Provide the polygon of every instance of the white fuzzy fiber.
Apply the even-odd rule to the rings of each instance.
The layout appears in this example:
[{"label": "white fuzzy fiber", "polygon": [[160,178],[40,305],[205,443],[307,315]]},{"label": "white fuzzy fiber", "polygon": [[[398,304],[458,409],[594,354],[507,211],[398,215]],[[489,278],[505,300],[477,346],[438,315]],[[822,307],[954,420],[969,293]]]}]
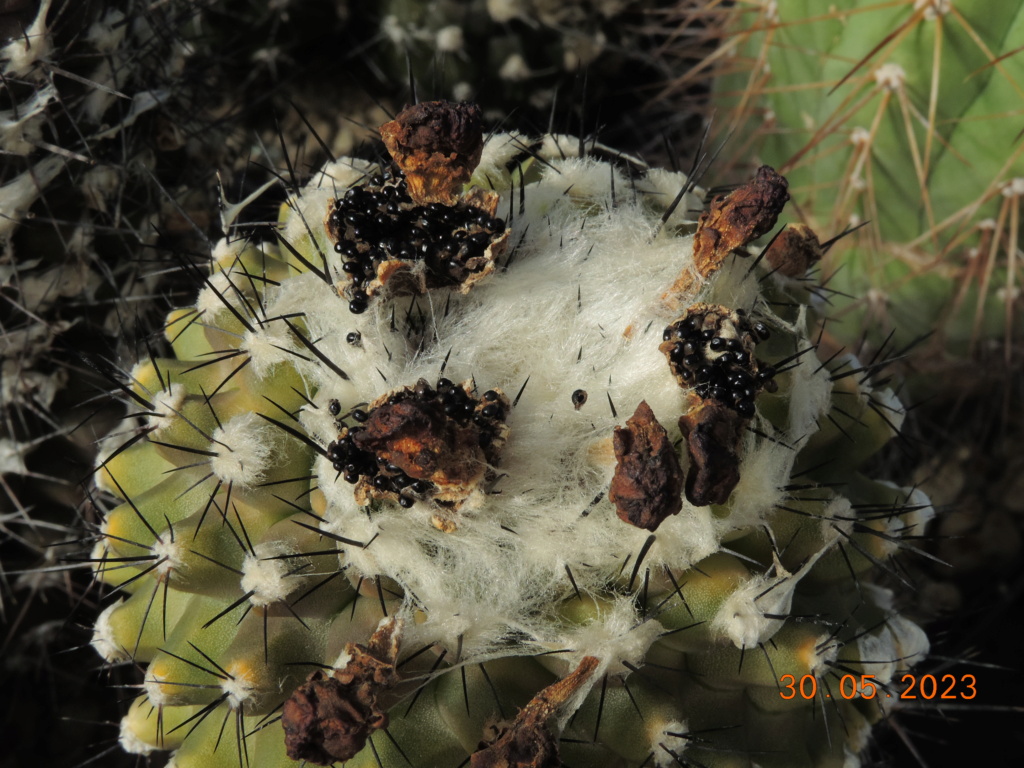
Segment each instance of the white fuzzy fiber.
[{"label": "white fuzzy fiber", "polygon": [[[420,639],[461,647],[467,660],[499,649],[512,632],[535,640],[517,645],[521,654],[570,637],[559,634],[547,611],[573,590],[565,572],[569,567],[581,591],[596,591],[625,566],[625,575],[650,534],[621,522],[605,496],[615,464],[609,438],[645,399],[675,441],[686,395],[673,378],[659,346],[664,328],[678,317],[662,296],[692,261],[692,236],[661,228],[661,212],[685,183],[684,175],[660,172],[633,183],[606,162],[575,157],[579,141],[553,138],[541,150],[550,166],[528,174],[522,211],[518,181],[502,195],[498,214],[511,220],[511,263],[464,295],[440,290],[421,298],[376,301],[364,315],[352,314],[333,288],[307,272],[267,291],[269,315],[303,312],[309,337],[350,379],[345,381],[315,359],[300,365],[318,404],[299,415],[308,432],[325,445],[338,436],[325,414],[328,400],[338,399],[344,411],[423,378],[434,384],[447,355],[446,377],[504,391],[512,399],[529,382],[508,418],[510,436],[496,468],[501,479],[461,507],[453,533],[443,533],[430,524],[431,506],[421,501],[408,511],[388,502],[369,508],[357,506],[350,487],[323,457],[313,465],[327,502],[327,529],[370,546],[341,546],[354,578],[388,576],[405,587],[410,606],[425,617],[414,629]],[[791,469],[794,451],[750,434],[743,445],[742,481],[729,502],[733,514],[720,515],[683,501],[683,511],[661,524],[644,565],[683,569],[718,550],[724,535],[758,522],[777,500]],[[328,166],[292,205],[285,236],[293,243],[308,237],[307,223],[321,222],[328,201],[364,175],[365,166],[344,160]],[[705,291],[688,298],[742,307],[776,328],[783,326],[758,299],[758,282],[746,273],[750,262],[729,258],[711,295]],[[828,399],[828,381],[802,365],[794,380],[801,399],[791,411],[790,433],[804,435]],[[496,136],[489,141],[473,182],[508,189],[506,161],[523,146],[516,136]],[[574,653],[598,655],[608,665],[621,650],[601,631],[573,633]],[[425,318],[425,334],[408,335],[402,319],[410,309]],[[683,200],[670,223],[679,226],[700,201],[692,195]],[[333,275],[341,275],[341,258],[321,239]],[[577,411],[570,396],[579,388],[589,393],[587,403]],[[361,344],[346,343],[347,333],[359,330]],[[394,307],[398,329],[390,327]]]}]

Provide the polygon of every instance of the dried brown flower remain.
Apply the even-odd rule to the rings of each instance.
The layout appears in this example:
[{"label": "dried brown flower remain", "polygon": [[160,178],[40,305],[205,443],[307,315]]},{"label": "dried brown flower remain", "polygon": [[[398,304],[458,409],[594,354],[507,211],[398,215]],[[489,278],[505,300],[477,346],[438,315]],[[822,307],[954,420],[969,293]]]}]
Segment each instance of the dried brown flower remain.
[{"label": "dried brown flower remain", "polygon": [[547,722],[591,677],[599,664],[598,658],[586,656],[571,674],[540,691],[519,713],[512,723],[498,728],[494,738],[482,743],[470,759],[470,768],[560,768],[562,764],[559,755],[557,738],[547,729]]},{"label": "dried brown flower remain", "polygon": [[371,732],[388,726],[388,716],[379,703],[380,695],[396,685],[398,678],[395,668],[401,624],[399,620],[389,619],[376,630],[366,646],[350,643],[346,645],[349,662],[329,675],[323,670],[314,671],[301,686],[295,690],[283,706],[281,719],[285,734],[286,751],[289,758],[319,765],[325,765],[350,759],[362,750]]},{"label": "dried brown flower remain", "polygon": [[690,464],[686,480],[686,498],[696,506],[704,506],[725,503],[740,479],[738,449],[747,420],[735,411],[712,400],[706,400],[691,392],[689,408],[679,421],[680,430],[686,440]]},{"label": "dried brown flower remain", "polygon": [[609,499],[615,506],[619,518],[632,525],[653,531],[670,515],[678,514],[682,507],[683,473],[678,457],[665,429],[656,419],[646,401],[642,401],[624,427],[616,427],[614,431],[613,446],[617,462],[609,493]]},{"label": "dried brown flower remain", "polygon": [[[787,180],[768,166],[761,166],[757,171],[754,179],[726,194],[717,196],[712,200],[709,210],[701,214],[694,238],[694,270],[699,278],[705,279],[718,270],[728,255],[734,252],[746,255],[741,249],[772,229],[789,197]],[[677,280],[666,296],[670,301],[675,297],[692,295],[697,279],[690,270],[686,270]]]},{"label": "dried brown flower remain", "polygon": [[388,151],[405,176],[408,183],[409,193],[415,203],[422,205],[434,202],[450,205],[454,204],[462,188],[469,180],[481,157],[483,144],[483,132],[480,108],[475,104],[434,101],[418,103],[402,110],[393,120],[381,126],[380,133]]},{"label": "dried brown flower remain", "polygon": [[764,257],[775,272],[788,277],[801,277],[820,261],[824,253],[823,248],[815,232],[808,226],[798,223],[789,225],[773,240]]}]

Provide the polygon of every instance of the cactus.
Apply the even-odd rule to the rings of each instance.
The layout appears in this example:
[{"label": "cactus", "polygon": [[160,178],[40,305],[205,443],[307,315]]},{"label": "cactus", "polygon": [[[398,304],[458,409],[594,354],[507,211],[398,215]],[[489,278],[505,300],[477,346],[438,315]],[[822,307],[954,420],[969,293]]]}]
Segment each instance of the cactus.
[{"label": "cactus", "polygon": [[899,690],[899,673],[925,658],[929,640],[900,610],[899,575],[889,564],[907,536],[920,536],[933,511],[923,494],[866,478],[858,468],[896,433],[904,415],[897,399],[852,358],[815,362],[813,285],[802,279],[793,250],[778,246],[756,258],[750,244],[773,229],[788,197],[785,180],[768,168],[701,214],[701,192],[684,174],[653,169],[586,139],[496,133],[483,142],[478,109],[431,102],[411,107],[381,129],[392,162],[333,160],[289,196],[265,239],[228,236],[214,247],[195,304],[169,313],[164,346],[113,379],[132,412],[104,444],[94,478],[102,513],[89,562],[112,596],[95,625],[92,645],[109,664],[145,668],[136,698],[121,723],[120,746],[138,756],[169,749],[175,768],[197,765],[500,766],[853,765]]},{"label": "cactus", "polygon": [[[934,331],[929,351],[916,356],[919,369],[942,370],[970,355],[1000,359],[1006,366],[1020,357],[1020,203],[1024,189],[1021,95],[1024,90],[1024,13],[1017,3],[996,4],[966,0],[908,0],[889,4],[867,0],[840,0],[825,6],[803,0],[750,0],[723,11],[723,48],[731,52],[715,87],[721,122],[764,161],[779,167],[792,182],[794,199],[805,221],[830,236],[862,224],[862,229],[834,245],[827,267],[837,292],[834,331],[850,344],[869,327],[875,342],[892,332],[895,349]],[[979,369],[973,364],[956,386],[969,388]]]},{"label": "cactus", "polygon": [[[513,119],[518,126],[574,126],[599,120],[608,140],[628,143],[630,149],[661,141],[661,133],[651,113],[640,115],[639,108],[666,73],[650,50],[665,3],[648,0],[386,0],[365,8],[352,8],[352,23],[377,32],[359,51],[365,50],[375,77],[374,90],[394,94],[396,84],[406,84],[412,76],[421,91],[435,97],[475,101],[495,123]],[[666,109],[678,119],[675,103]]]}]

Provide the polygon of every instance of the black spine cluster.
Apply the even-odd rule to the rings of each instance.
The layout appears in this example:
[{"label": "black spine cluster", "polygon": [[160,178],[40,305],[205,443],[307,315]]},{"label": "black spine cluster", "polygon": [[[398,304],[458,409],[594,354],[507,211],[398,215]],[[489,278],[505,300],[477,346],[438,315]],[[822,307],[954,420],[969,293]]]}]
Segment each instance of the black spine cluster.
[{"label": "black spine cluster", "polygon": [[752,347],[770,336],[770,329],[762,322],[749,323],[742,310],[736,310],[734,317],[740,337],[727,337],[720,334],[721,328],[705,328],[707,315],[703,313],[691,314],[677,321],[664,330],[662,348],[668,357],[672,371],[684,386],[692,387],[699,397],[716,401],[734,410],[747,419],[755,414],[754,398],[762,390],[775,391],[778,385],[774,382],[775,368],[754,357],[749,351]]},{"label": "black spine cluster", "polygon": [[327,228],[336,252],[345,258],[342,268],[351,281],[349,310],[357,315],[367,310],[371,293],[366,289],[377,276],[377,266],[386,261],[423,262],[426,268],[426,283],[428,288],[460,285],[472,274],[484,268],[480,258],[487,249],[505,230],[505,220],[490,215],[481,209],[463,202],[450,206],[439,203],[414,205],[401,174],[386,173],[369,179],[367,184],[349,189],[342,198],[335,200],[328,215]]}]

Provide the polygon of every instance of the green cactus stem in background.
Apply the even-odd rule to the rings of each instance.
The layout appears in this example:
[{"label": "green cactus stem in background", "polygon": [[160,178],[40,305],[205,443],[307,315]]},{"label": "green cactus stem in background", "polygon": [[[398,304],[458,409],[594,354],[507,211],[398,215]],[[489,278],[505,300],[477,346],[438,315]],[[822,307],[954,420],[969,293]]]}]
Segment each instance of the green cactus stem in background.
[{"label": "green cactus stem in background", "polygon": [[[428,103],[411,107],[382,129],[394,162],[381,166],[349,157],[328,163],[302,188],[292,190],[266,240],[227,238],[215,245],[196,301],[167,316],[165,346],[116,378],[131,411],[122,428],[107,439],[95,474],[96,500],[104,512],[90,560],[111,596],[95,625],[93,645],[108,664],[136,664],[143,672],[136,698],[121,724],[121,746],[136,755],[168,750],[174,768],[247,765],[448,766],[857,766],[874,724],[894,708],[902,671],[925,659],[929,640],[900,610],[905,585],[890,563],[933,515],[924,494],[868,479],[858,468],[898,430],[904,411],[853,358],[816,361],[811,284],[772,266],[747,244],[773,229],[788,197],[785,179],[767,168],[702,214],[700,191],[681,173],[657,170],[584,139],[495,133],[483,141],[479,111],[468,105]],[[776,264],[798,258],[776,250]]]},{"label": "green cactus stem in background", "polygon": [[839,0],[825,4],[808,0],[742,0],[723,12],[723,73],[715,85],[721,123],[745,149],[787,174],[801,219],[830,236],[861,224],[865,226],[833,247],[828,264],[832,287],[857,299],[845,302],[838,294],[835,331],[849,344],[870,327],[878,340],[892,332],[896,349],[933,330],[932,361],[918,354],[919,366],[946,365],[949,359],[974,354],[1010,362],[1021,358],[1021,201],[1024,197],[1024,48],[1024,10],[1018,2],[993,3],[982,0]]}]

